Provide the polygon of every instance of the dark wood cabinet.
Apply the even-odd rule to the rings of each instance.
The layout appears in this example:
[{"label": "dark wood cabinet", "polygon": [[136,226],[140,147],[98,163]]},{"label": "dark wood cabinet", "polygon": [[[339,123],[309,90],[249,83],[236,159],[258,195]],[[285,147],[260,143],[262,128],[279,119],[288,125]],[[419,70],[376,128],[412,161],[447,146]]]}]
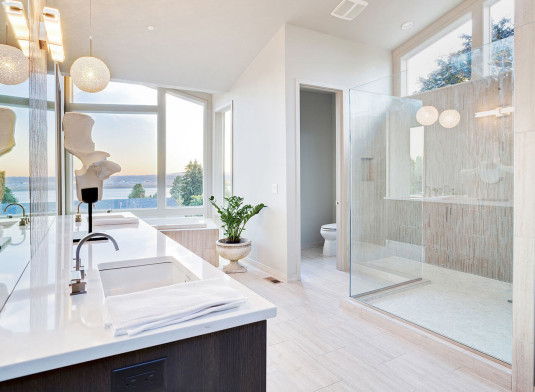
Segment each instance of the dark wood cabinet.
[{"label": "dark wood cabinet", "polygon": [[[6,381],[0,384],[0,392],[39,392],[43,391],[68,392],[89,392],[112,391],[112,374],[114,370],[165,358],[163,389],[160,385],[158,390],[187,392],[192,391],[227,392],[261,392],[266,390],[266,320],[250,324],[183,340],[116,355]],[[143,391],[142,388],[131,389],[120,387],[114,390],[128,390]]]}]

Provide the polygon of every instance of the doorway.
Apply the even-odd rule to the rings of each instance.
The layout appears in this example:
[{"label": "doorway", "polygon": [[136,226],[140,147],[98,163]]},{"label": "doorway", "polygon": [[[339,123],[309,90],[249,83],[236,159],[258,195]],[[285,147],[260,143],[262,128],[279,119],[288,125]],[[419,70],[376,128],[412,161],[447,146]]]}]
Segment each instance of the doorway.
[{"label": "doorway", "polygon": [[[311,271],[309,267],[315,270],[319,268],[325,273],[331,272],[338,276],[338,272],[344,270],[348,273],[349,259],[343,242],[350,236],[344,237],[346,226],[349,227],[349,217],[342,212],[345,207],[344,194],[350,189],[342,189],[347,182],[342,179],[344,160],[350,156],[343,154],[344,141],[343,110],[343,90],[311,85],[299,84],[296,109],[297,131],[297,142],[298,190],[297,194],[298,216],[297,222],[298,226],[298,278],[305,279]],[[349,279],[344,277],[344,284]]]}]

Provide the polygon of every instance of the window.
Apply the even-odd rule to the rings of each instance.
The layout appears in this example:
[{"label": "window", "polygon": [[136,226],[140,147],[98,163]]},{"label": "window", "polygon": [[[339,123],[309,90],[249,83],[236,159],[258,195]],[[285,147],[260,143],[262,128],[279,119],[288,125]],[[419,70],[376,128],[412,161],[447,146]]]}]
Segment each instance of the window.
[{"label": "window", "polygon": [[232,101],[215,109],[215,144],[220,147],[214,150],[214,169],[217,174],[217,179],[214,196],[219,201],[225,206],[226,202],[224,199],[233,195],[233,104]]},{"label": "window", "polygon": [[[108,160],[118,163],[121,167],[121,171],[103,182],[103,199],[96,204],[97,210],[157,208],[157,202],[156,198],[157,188],[156,178],[157,174],[157,143],[156,114],[99,113],[87,112],[95,121],[92,132],[92,137],[97,150],[108,152],[110,156]],[[73,176],[73,210],[79,203],[76,194],[75,178]],[[80,169],[82,165],[78,159],[74,158],[73,166],[75,170]]]},{"label": "window", "polygon": [[226,110],[223,115],[223,194],[225,198],[229,197],[233,195],[233,134],[232,113],[232,109]]},{"label": "window", "polygon": [[489,7],[491,35],[491,39],[490,62],[491,66],[489,70],[489,74],[495,74],[512,69],[513,65],[514,51],[514,43],[513,39],[514,33],[514,0],[500,0],[493,4]]},{"label": "window", "polygon": [[421,197],[423,194],[423,167],[424,145],[424,126],[410,128],[410,197]]},{"label": "window", "polygon": [[420,92],[427,91],[468,80],[470,79],[470,71],[471,65],[469,53],[471,49],[472,21],[469,20],[422,50],[407,59],[407,82],[406,95],[411,95]]},{"label": "window", "polygon": [[203,206],[203,149],[205,108],[202,104],[175,93],[166,93],[166,207],[191,206]]},{"label": "window", "polygon": [[[67,102],[67,110],[87,113],[95,119],[92,135],[97,150],[106,151],[111,155],[108,159],[119,164],[122,170],[103,182],[103,199],[96,204],[96,210],[132,210],[139,215],[164,215],[170,211],[178,215],[202,215],[204,197],[204,159],[206,102],[174,90],[153,88],[140,85],[112,82],[100,93],[88,94],[73,87],[72,102]],[[70,212],[75,211],[78,204],[74,171],[82,165],[75,157],[68,176],[72,179],[69,192],[72,199]]]},{"label": "window", "polygon": [[491,31],[491,41],[495,41],[506,38],[509,36],[514,34],[514,0],[500,0],[489,6],[489,11]]},{"label": "window", "polygon": [[[459,6],[427,28],[426,31],[434,31],[433,36],[425,37],[418,33],[403,45],[400,50],[394,50],[395,73],[404,73],[394,87],[397,94],[405,96],[432,90],[470,80],[509,71],[513,67],[514,49],[514,0],[479,0],[474,6],[471,13],[467,15],[464,6]],[[459,18],[449,27],[440,31],[439,28],[456,11]],[[421,41],[428,41],[425,45],[421,45]]]},{"label": "window", "polygon": [[98,93],[88,93],[78,89],[77,87],[73,85],[73,102],[80,103],[107,104],[138,105],[157,105],[157,89],[152,88],[140,85],[115,82],[109,82],[108,86],[102,91]]}]

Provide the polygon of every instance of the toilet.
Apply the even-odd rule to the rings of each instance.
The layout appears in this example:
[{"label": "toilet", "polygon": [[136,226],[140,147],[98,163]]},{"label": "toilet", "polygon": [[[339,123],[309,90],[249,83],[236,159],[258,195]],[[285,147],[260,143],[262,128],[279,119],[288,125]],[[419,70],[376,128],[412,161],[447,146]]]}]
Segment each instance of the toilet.
[{"label": "toilet", "polygon": [[337,232],[336,223],[329,224],[323,225],[321,227],[320,233],[325,240],[323,250],[323,255],[329,257],[336,256],[337,241],[336,240],[337,236]]}]

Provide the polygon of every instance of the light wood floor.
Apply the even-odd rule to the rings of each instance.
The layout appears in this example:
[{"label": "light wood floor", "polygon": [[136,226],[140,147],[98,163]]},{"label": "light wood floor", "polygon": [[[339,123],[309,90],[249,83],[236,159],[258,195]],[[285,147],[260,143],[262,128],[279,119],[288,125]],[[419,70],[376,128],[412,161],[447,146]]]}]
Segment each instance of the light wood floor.
[{"label": "light wood floor", "polygon": [[347,297],[349,292],[349,274],[336,270],[334,258],[323,258],[318,249],[304,251],[302,263],[302,281],[274,284],[264,279],[267,274],[250,266],[247,273],[232,275],[239,281],[274,303],[278,308],[278,316],[268,321],[268,345],[267,390],[277,392],[285,391],[298,392],[302,391],[401,392],[405,391],[438,392],[481,392],[506,390],[470,373],[448,359],[419,350],[417,346],[393,334],[357,318],[340,307],[340,299]]}]

